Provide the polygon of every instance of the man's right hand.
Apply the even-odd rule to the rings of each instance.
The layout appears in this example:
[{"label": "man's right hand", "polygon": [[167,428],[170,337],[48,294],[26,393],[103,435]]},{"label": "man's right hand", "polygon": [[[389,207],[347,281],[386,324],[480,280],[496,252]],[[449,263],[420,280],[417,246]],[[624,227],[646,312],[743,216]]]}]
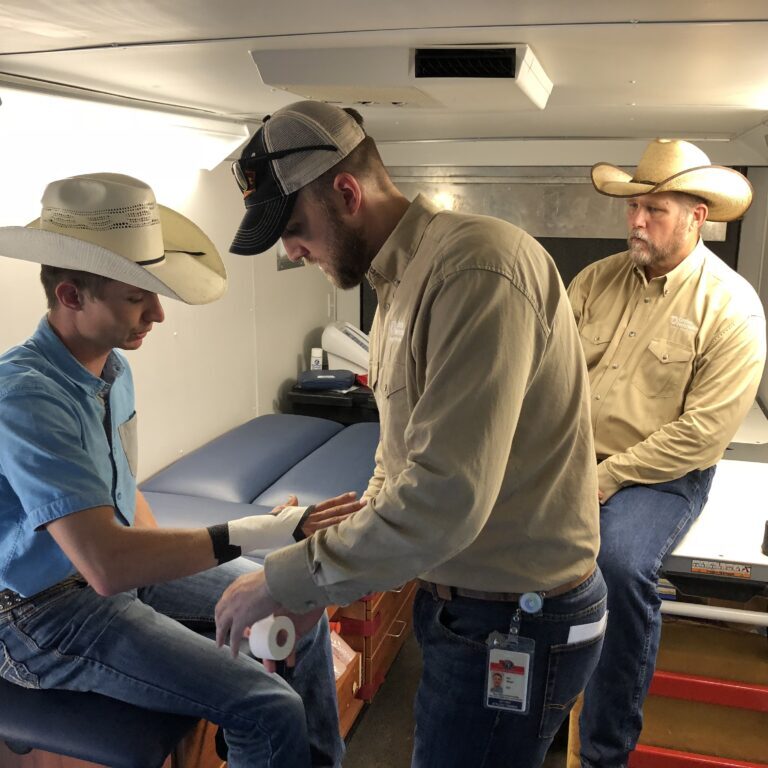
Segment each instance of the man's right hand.
[{"label": "man's right hand", "polygon": [[[274,508],[271,515],[253,515],[235,519],[211,529],[227,539],[225,544],[240,548],[243,553],[252,552],[264,552],[285,546],[304,537],[308,537],[316,531],[336,524],[361,508],[365,504],[355,500],[356,493],[347,493],[307,507],[297,505],[296,495],[290,496],[285,504]],[[219,528],[225,529],[219,532]]]},{"label": "man's right hand", "polygon": [[302,524],[301,531],[307,538],[319,530],[338,524],[347,517],[362,508],[368,502],[361,500],[356,500],[356,492],[349,492],[315,504],[313,510]]}]

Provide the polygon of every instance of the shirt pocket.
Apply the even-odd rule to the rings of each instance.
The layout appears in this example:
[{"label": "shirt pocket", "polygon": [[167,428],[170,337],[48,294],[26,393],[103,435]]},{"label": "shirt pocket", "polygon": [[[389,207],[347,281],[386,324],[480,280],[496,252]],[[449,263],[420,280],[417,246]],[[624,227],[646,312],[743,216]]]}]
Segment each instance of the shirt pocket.
[{"label": "shirt pocket", "polygon": [[378,399],[381,427],[381,443],[388,477],[395,477],[405,466],[407,451],[405,441],[410,414],[407,398],[405,367],[400,363],[389,362],[380,368],[378,382]]},{"label": "shirt pocket", "polygon": [[132,475],[135,478],[137,474],[138,454],[137,421],[137,415],[135,411],[128,420],[118,426],[118,430],[120,437],[122,446]]},{"label": "shirt pocket", "polygon": [[681,396],[691,374],[694,351],[690,348],[664,338],[653,338],[643,353],[632,379],[632,385],[650,398],[665,398]]},{"label": "shirt pocket", "polygon": [[391,362],[387,364],[385,371],[379,371],[379,389],[383,397],[390,399],[397,395],[405,390],[406,384],[405,367],[402,363],[396,362]]},{"label": "shirt pocket", "polygon": [[585,356],[588,369],[592,369],[602,358],[605,353],[614,333],[614,329],[610,324],[594,322],[583,325],[580,331],[581,341]]}]

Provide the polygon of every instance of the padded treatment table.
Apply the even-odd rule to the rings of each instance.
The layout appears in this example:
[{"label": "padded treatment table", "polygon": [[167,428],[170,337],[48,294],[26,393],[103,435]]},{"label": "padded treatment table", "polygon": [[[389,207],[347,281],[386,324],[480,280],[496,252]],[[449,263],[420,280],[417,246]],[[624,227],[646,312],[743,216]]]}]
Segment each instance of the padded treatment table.
[{"label": "padded treatment table", "polygon": [[[768,512],[768,462],[724,459],[717,466],[708,500],[701,514],[683,539],[665,559],[662,567],[665,577],[685,593],[741,601],[745,601],[756,594],[768,593],[768,558],[761,550]],[[665,602],[661,607],[665,612],[683,613],[683,607],[673,608]],[[691,607],[692,612],[687,614],[706,618],[707,611],[696,610]],[[710,610],[710,618],[726,618],[715,611]],[[768,626],[768,613],[764,621]]]}]

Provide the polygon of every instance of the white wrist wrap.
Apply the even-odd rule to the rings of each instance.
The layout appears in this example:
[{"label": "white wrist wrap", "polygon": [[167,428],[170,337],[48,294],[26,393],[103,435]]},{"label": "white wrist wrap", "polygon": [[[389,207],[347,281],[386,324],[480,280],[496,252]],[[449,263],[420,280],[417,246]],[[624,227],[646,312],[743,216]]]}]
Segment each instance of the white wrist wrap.
[{"label": "white wrist wrap", "polygon": [[286,506],[277,514],[269,514],[249,516],[233,520],[228,523],[229,535],[229,543],[234,546],[240,547],[243,553],[255,551],[267,551],[285,546],[295,542],[293,533],[307,508],[306,506]]}]

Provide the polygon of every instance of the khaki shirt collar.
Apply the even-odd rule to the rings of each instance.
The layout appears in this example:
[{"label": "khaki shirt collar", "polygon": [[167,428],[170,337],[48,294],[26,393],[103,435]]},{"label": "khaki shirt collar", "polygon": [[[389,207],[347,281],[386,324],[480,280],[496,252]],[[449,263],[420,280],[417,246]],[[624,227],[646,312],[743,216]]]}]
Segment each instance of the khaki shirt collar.
[{"label": "khaki shirt collar", "polygon": [[368,274],[371,285],[375,288],[384,281],[397,284],[402,280],[403,275],[419,245],[427,227],[439,209],[423,195],[419,194],[410,205],[371,263]]},{"label": "khaki shirt collar", "polygon": [[708,250],[700,237],[698,242],[690,254],[683,259],[674,269],[664,275],[654,278],[650,282],[646,279],[644,271],[641,267],[633,266],[633,272],[640,280],[644,286],[657,279],[663,286],[665,294],[671,291],[676,291],[688,278],[695,271],[701,268]]}]

